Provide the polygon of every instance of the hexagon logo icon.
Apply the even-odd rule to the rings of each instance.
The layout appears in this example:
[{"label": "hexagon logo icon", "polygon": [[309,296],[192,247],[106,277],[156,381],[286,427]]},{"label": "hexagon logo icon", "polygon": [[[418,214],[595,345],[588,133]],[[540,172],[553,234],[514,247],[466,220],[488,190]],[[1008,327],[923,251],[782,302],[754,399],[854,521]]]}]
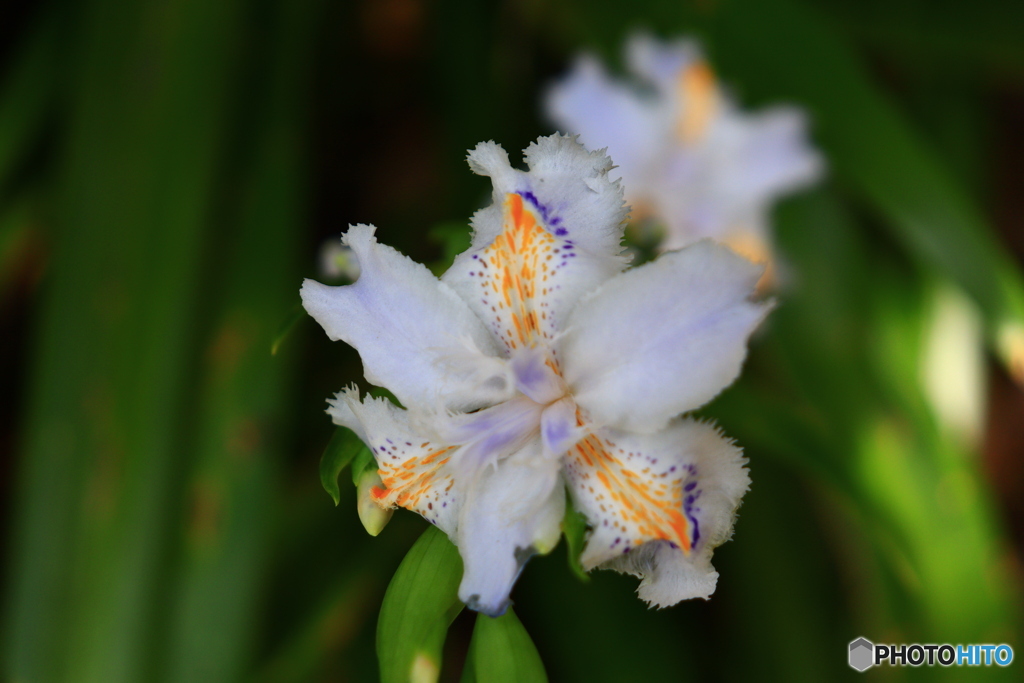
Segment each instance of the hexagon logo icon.
[{"label": "hexagon logo icon", "polygon": [[862,637],[861,637],[849,643],[849,665],[857,671],[862,672],[874,665],[874,658],[873,654],[874,644]]}]

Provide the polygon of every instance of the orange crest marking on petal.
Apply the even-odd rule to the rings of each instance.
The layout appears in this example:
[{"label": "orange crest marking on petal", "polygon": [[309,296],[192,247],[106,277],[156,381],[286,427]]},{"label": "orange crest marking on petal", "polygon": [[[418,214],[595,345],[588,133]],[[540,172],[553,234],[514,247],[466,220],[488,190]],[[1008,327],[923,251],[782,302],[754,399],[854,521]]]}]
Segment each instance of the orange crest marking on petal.
[{"label": "orange crest marking on petal", "polygon": [[[395,445],[389,441],[374,448],[378,469],[384,488],[374,487],[371,491],[372,498],[383,507],[400,506],[418,513],[431,520],[441,511],[435,507],[446,507],[453,482],[451,475],[444,473],[443,468],[449,461],[449,454],[456,446],[437,448],[426,442],[415,446],[409,443]],[[410,455],[410,451],[426,452],[422,457]]]},{"label": "orange crest marking on petal", "polygon": [[684,144],[694,143],[703,137],[717,112],[718,106],[716,77],[706,62],[700,60],[681,71],[678,87],[681,97],[682,112],[677,125],[677,134]]},{"label": "orange crest marking on petal", "polygon": [[608,544],[613,551],[625,553],[648,541],[665,540],[688,553],[698,537],[696,527],[685,514],[689,507],[686,500],[695,496],[684,488],[688,475],[692,474],[687,467],[669,463],[659,463],[657,459],[640,452],[627,452],[612,442],[597,435],[590,435],[570,449],[567,475],[575,485],[576,495],[590,497],[592,505],[586,507],[600,510],[600,518],[590,520],[594,526],[602,526],[606,532],[602,536],[615,537]]},{"label": "orange crest marking on petal", "polygon": [[548,281],[554,271],[556,258],[561,250],[558,241],[545,227],[532,207],[524,203],[523,197],[516,193],[508,193],[504,205],[504,226],[502,231],[480,255],[478,276],[483,279],[485,294],[484,304],[490,306],[497,320],[499,337],[509,350],[532,346],[541,340],[550,338],[553,332],[549,323],[548,302],[544,300],[550,292]]}]

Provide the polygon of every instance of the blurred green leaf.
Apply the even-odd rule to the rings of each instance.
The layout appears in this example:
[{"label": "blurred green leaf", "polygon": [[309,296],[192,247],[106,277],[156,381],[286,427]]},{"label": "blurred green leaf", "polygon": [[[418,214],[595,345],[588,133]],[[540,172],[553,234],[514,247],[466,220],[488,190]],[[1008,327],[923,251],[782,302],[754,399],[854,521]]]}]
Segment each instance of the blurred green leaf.
[{"label": "blurred green leaf", "polygon": [[365,448],[353,432],[347,428],[338,426],[335,430],[320,460],[319,471],[321,483],[326,492],[331,496],[336,506],[340,503],[340,493],[338,478],[343,469],[350,464],[357,455],[361,455]]},{"label": "blurred green leaf", "polygon": [[320,679],[316,676],[323,668],[326,660],[348,646],[367,618],[371,618],[376,607],[375,601],[379,595],[378,578],[360,567],[356,574],[344,576],[329,590],[314,612],[273,655],[254,678],[257,683],[303,683]]},{"label": "blurred green leaf", "polygon": [[288,316],[280,326],[274,336],[271,345],[271,355],[276,355],[284,341],[287,339],[294,330],[299,322],[307,316],[306,312],[301,303],[295,305],[289,313]]},{"label": "blurred green leaf", "polygon": [[0,86],[0,190],[6,189],[12,172],[47,121],[48,110],[58,95],[62,64],[59,58],[61,49],[60,14],[52,7],[43,8],[19,49]]},{"label": "blurred green leaf", "polygon": [[580,557],[583,551],[587,527],[586,517],[575,509],[572,503],[571,497],[567,495],[565,514],[561,524],[562,530],[566,540],[568,563],[571,571],[582,581],[586,582],[591,579],[583,569],[580,561]]},{"label": "blurred green leaf", "polygon": [[[61,153],[54,251],[37,319],[39,323],[24,431],[7,626],[4,630],[5,678],[22,681],[76,680],[85,683],[124,683],[155,678],[151,651],[157,635],[171,564],[167,560],[183,484],[179,466],[188,460],[192,429],[183,429],[199,352],[196,346],[205,256],[204,234],[214,201],[215,177],[223,159],[239,14],[236,2],[90,0],[76,9],[68,65],[75,78],[67,99],[67,125]],[[45,77],[30,83],[30,90],[47,87]]]},{"label": "blurred green leaf", "polygon": [[954,2],[921,2],[917,0],[828,0],[822,3],[848,32],[864,40],[874,47],[881,47],[894,54],[918,60],[927,59],[943,70],[966,65],[974,74],[982,71],[1002,75],[1011,73],[1024,74],[1024,4],[1000,0],[976,0],[970,3]]},{"label": "blurred green leaf", "polygon": [[[286,354],[274,359],[266,354],[265,341],[295,296],[299,238],[303,229],[306,192],[302,123],[306,114],[308,81],[304,76],[313,55],[307,32],[316,24],[318,0],[277,3],[265,21],[274,27],[256,47],[268,60],[252,96],[260,103],[251,132],[234,142],[244,149],[232,156],[231,176],[239,177],[240,192],[222,194],[232,202],[225,210],[230,231],[222,265],[216,318],[211,330],[196,438],[197,462],[187,486],[191,506],[182,522],[182,564],[177,583],[164,663],[167,683],[241,680],[258,651],[254,638],[269,572],[273,530],[276,525],[286,427],[291,418],[290,381],[295,359]],[[248,113],[240,101],[239,119]]]},{"label": "blurred green leaf", "polygon": [[28,202],[18,202],[0,211],[0,302],[3,302],[8,290],[15,278],[19,266],[30,252],[37,236],[31,220],[31,213]]},{"label": "blurred green leaf", "polygon": [[379,616],[377,632],[377,651],[382,683],[406,683],[436,680],[440,671],[442,650],[448,627],[464,606],[458,598],[458,588],[462,575],[462,561],[456,548],[439,529],[430,526],[411,548],[389,584]]},{"label": "blurred green leaf", "polygon": [[469,652],[463,672],[462,683],[542,683],[548,681],[543,663],[529,635],[510,606],[502,616],[496,618],[481,614],[477,615]]}]

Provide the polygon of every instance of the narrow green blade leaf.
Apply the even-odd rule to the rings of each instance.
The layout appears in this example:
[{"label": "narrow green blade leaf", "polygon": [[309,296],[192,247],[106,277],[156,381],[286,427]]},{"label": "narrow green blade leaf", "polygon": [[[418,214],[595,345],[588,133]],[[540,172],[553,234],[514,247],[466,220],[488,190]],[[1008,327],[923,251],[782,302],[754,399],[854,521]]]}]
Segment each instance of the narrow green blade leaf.
[{"label": "narrow green blade leaf", "polygon": [[587,582],[591,579],[583,569],[580,560],[584,545],[587,524],[585,516],[573,507],[571,497],[567,497],[565,515],[562,521],[562,531],[566,540],[569,569],[582,581]]},{"label": "narrow green blade leaf", "polygon": [[190,683],[196,681],[240,681],[251,669],[260,621],[279,510],[277,505],[285,447],[282,438],[292,415],[288,376],[295,370],[294,353],[270,358],[264,344],[284,312],[291,310],[293,325],[305,312],[294,303],[298,246],[304,222],[306,191],[302,126],[308,100],[305,72],[315,53],[308,37],[308,28],[316,25],[321,0],[300,0],[276,6],[272,16],[262,19],[273,26],[252,49],[268,60],[257,64],[262,77],[253,94],[261,104],[241,115],[257,118],[252,133],[237,141],[245,150],[231,160],[230,175],[239,178],[240,193],[228,193],[223,225],[232,242],[222,255],[220,284],[210,296],[218,300],[217,322],[209,332],[209,347],[231,350],[211,355],[204,371],[194,451],[198,460],[187,485],[192,505],[178,524],[183,528],[177,584],[169,584],[167,592],[173,610],[163,643],[161,683]]},{"label": "narrow green blade leaf", "polygon": [[442,649],[449,625],[463,608],[457,594],[462,574],[462,561],[456,548],[438,528],[430,527],[414,544],[394,575],[385,595],[378,622],[377,649],[382,683],[424,683],[436,681],[440,671]]},{"label": "narrow green blade leaf", "polygon": [[494,618],[481,614],[477,616],[469,654],[461,683],[541,683],[547,681],[544,665],[528,633],[510,607],[503,616]]},{"label": "narrow green blade leaf", "polygon": [[305,309],[300,304],[296,304],[289,313],[288,316],[278,329],[271,343],[271,355],[276,355],[285,340],[292,332],[300,321],[307,316]]},{"label": "narrow green blade leaf", "polygon": [[[5,680],[117,683],[155,679],[153,651],[162,640],[161,610],[171,569],[172,520],[181,507],[179,467],[192,454],[190,444],[197,329],[201,319],[206,237],[217,188],[216,175],[223,163],[240,18],[240,2],[205,3],[182,0],[166,3],[95,0],[77,6],[73,39],[67,42],[74,87],[65,94],[58,179],[54,246],[37,317],[39,326],[23,434],[8,614],[3,629]],[[157,16],[174,17],[163,30],[153,32]],[[141,78],[140,64],[153,66]]]},{"label": "narrow green blade leaf", "polygon": [[344,427],[337,427],[330,440],[320,460],[319,470],[322,486],[338,506],[340,500],[340,491],[338,483],[338,478],[341,472],[361,451],[362,444],[352,431]]}]

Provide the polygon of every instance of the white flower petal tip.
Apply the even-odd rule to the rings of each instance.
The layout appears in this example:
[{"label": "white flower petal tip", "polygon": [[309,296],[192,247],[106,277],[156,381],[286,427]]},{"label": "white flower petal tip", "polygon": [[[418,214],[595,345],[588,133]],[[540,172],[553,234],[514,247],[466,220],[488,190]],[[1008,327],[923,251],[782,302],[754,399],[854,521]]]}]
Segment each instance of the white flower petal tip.
[{"label": "white flower petal tip", "polygon": [[493,468],[484,471],[467,492],[460,517],[457,543],[464,559],[464,573],[459,592],[460,599],[471,609],[493,616],[500,616],[508,606],[511,589],[527,561],[542,548],[549,548],[557,541],[564,512],[565,500],[559,462],[543,458],[539,444],[532,443]]},{"label": "white flower petal tip", "polygon": [[392,391],[404,406],[431,409],[439,403],[451,409],[474,409],[490,403],[494,397],[487,388],[468,384],[442,366],[439,360],[467,357],[467,363],[473,366],[473,359],[460,339],[469,338],[487,355],[497,355],[495,341],[464,301],[426,269],[395,250],[377,243],[372,225],[355,225],[342,239],[352,249],[361,265],[361,275],[353,285],[330,287],[307,279],[300,290],[303,306],[324,329],[332,340],[341,340],[358,349],[367,380]]},{"label": "white flower petal tip", "polygon": [[328,408],[326,412],[330,415],[334,424],[345,427],[351,430],[365,443],[367,440],[360,421],[353,410],[351,405],[359,403],[359,393],[357,388],[353,385],[337,393],[334,398],[328,400]]},{"label": "white flower petal tip", "polygon": [[375,537],[379,534],[391,519],[394,509],[381,507],[374,493],[383,489],[383,483],[377,471],[367,471],[361,476],[357,489],[357,510],[359,518],[368,534]]}]

